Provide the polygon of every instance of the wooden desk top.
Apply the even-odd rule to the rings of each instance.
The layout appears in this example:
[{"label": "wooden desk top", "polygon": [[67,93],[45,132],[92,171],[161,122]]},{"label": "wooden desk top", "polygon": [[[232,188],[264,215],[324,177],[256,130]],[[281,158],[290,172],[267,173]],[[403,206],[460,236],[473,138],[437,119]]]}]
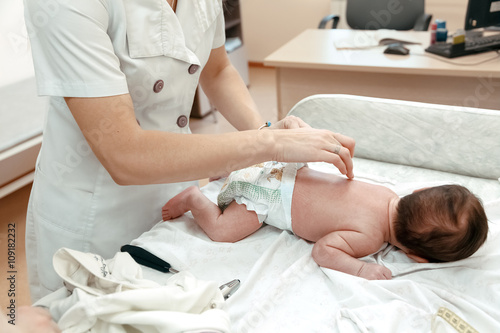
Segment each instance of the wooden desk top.
[{"label": "wooden desk top", "polygon": [[264,65],[282,68],[313,69],[353,71],[380,73],[387,73],[476,77],[489,77],[500,78],[500,58],[495,51],[451,59],[446,58],[431,54],[424,51],[429,44],[430,38],[430,32],[405,31],[404,34],[409,34],[420,41],[420,45],[406,45],[410,50],[410,54],[406,56],[384,54],[385,45],[366,49],[337,49],[334,44],[335,40],[343,40],[347,38],[360,38],[360,34],[373,33],[359,30],[327,29],[308,29],[284,45],[264,60]]}]

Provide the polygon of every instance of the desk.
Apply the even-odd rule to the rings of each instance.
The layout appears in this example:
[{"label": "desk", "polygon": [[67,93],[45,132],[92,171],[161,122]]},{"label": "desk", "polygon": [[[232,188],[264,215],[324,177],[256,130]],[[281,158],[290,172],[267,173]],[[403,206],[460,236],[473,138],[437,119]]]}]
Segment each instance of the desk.
[{"label": "desk", "polygon": [[308,29],[270,55],[265,59],[264,65],[276,67],[277,82],[278,116],[281,120],[300,99],[315,94],[347,94],[469,107],[476,107],[500,110],[500,59],[495,52],[490,52],[453,59],[442,58],[425,52],[430,40],[430,32],[404,32],[419,40],[422,45],[409,45],[410,55],[406,56],[383,54],[385,47],[381,46],[367,49],[336,49],[333,42],[337,39],[354,38],[370,32],[338,29]]}]

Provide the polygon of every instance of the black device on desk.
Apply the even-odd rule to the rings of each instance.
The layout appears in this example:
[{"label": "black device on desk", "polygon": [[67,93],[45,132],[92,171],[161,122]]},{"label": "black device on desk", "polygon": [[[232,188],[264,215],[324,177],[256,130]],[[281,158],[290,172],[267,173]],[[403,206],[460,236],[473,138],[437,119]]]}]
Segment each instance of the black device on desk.
[{"label": "black device on desk", "polygon": [[429,46],[426,51],[431,53],[450,58],[500,49],[500,34],[496,34],[487,36],[483,36],[481,31],[474,31],[474,29],[487,28],[500,25],[500,0],[469,0],[467,10],[465,22],[465,29],[466,33],[464,42],[454,43],[437,43]]},{"label": "black device on desk", "polygon": [[384,51],[385,54],[407,55],[409,54],[409,49],[405,47],[402,43],[392,43],[391,45],[390,43]]},{"label": "black device on desk", "polygon": [[455,44],[451,43],[437,43],[429,46],[426,50],[427,52],[435,54],[449,58],[453,58],[466,55],[490,51],[500,49],[500,34],[496,34],[490,36],[468,37],[465,38],[465,42]]},{"label": "black device on desk", "polygon": [[470,30],[482,28],[486,28],[500,25],[500,0],[469,0],[466,14],[465,25],[464,30]]}]

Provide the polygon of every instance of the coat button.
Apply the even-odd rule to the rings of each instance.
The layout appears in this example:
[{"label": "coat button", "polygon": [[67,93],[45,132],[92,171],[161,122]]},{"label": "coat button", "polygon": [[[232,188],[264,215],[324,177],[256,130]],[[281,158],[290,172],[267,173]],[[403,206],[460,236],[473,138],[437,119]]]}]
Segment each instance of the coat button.
[{"label": "coat button", "polygon": [[156,93],[158,93],[163,89],[164,85],[164,81],[163,80],[160,80],[156,81],[153,87],[153,91]]},{"label": "coat button", "polygon": [[193,65],[190,65],[188,70],[189,74],[195,74],[198,70],[200,66],[195,64],[191,64]]},{"label": "coat button", "polygon": [[177,125],[182,128],[186,126],[188,122],[188,120],[186,116],[184,115],[182,115],[178,117],[177,121]]}]

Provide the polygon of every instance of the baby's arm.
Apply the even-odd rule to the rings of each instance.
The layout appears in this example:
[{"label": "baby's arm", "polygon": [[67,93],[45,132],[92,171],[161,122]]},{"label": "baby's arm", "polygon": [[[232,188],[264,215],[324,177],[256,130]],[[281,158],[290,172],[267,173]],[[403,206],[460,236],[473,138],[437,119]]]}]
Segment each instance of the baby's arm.
[{"label": "baby's arm", "polygon": [[323,237],[316,242],[313,248],[312,255],[314,260],[321,266],[368,279],[391,279],[392,275],[391,271],[387,268],[381,265],[364,262],[356,258],[365,256],[375,252],[379,249],[383,242],[382,240],[378,241],[373,235],[369,236],[363,233],[356,231],[335,231]]}]

